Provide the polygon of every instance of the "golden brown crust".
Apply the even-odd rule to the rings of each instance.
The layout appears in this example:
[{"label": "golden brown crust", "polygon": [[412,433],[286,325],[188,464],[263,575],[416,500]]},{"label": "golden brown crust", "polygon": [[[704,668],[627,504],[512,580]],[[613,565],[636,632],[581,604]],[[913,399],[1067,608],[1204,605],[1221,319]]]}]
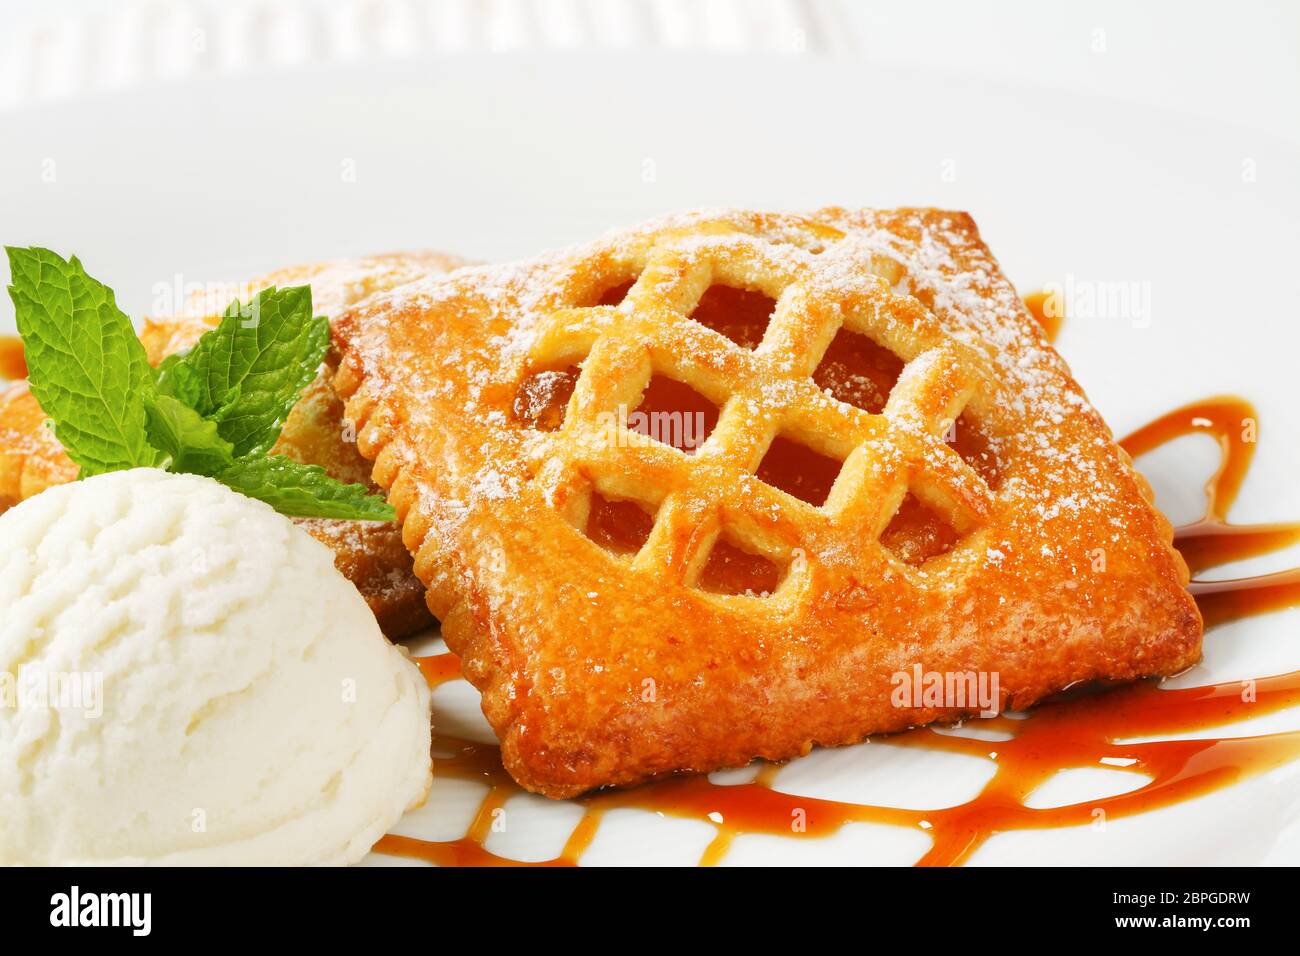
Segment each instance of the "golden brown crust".
[{"label": "golden brown crust", "polygon": [[[831,211],[808,218],[740,212],[690,214],[616,233],[586,247],[511,266],[468,270],[377,297],[343,317],[336,332],[343,356],[335,382],[378,483],[389,490],[445,638],[478,688],[510,773],[528,789],[561,798],[601,785],[629,785],[672,770],[706,770],[795,755],[965,713],[954,707],[893,707],[892,676],[920,664],[926,672],[997,672],[1004,706],[1023,707],[1078,681],[1127,679],[1182,671],[1199,657],[1201,624],[1166,522],[1151,507],[1140,480],[983,245],[969,216],[932,210]],[[717,428],[695,455],[600,429],[602,413],[636,407],[651,373],[674,376],[723,408]],[[881,415],[845,405],[807,381],[840,326],[875,340],[907,364]],[[776,432],[845,461],[825,506],[815,507],[753,477],[753,469]],[[778,301],[764,344],[751,353],[685,317],[712,281],[762,291]],[[787,566],[784,583],[770,596],[718,595],[701,590],[701,568],[721,536]],[[656,511],[654,529],[635,557],[612,554],[583,532],[596,493]],[[511,412],[526,375],[580,363],[582,368],[559,431],[537,431]],[[948,551],[934,557],[885,546],[908,492],[949,526]],[[997,467],[943,439],[958,412],[981,428]],[[637,279],[623,306],[592,306],[602,288]],[[923,524],[902,522],[902,536],[921,548],[940,539]]]},{"label": "golden brown crust", "polygon": [[46,416],[24,381],[0,385],[0,512],[54,485],[63,484],[76,478],[77,469],[64,453],[52,430],[46,426]]},{"label": "golden brown crust", "polygon": [[[264,287],[311,284],[316,312],[332,317],[379,291],[461,266],[462,260],[435,253],[387,255],[294,267],[270,273],[242,286],[224,285],[192,297],[179,316],[145,320],[140,335],[152,364],[191,346],[216,323],[232,298],[244,300]],[[336,567],[360,590],[386,634],[394,640],[426,629],[434,623],[426,607],[423,587],[411,572],[412,559],[401,543],[401,530],[396,524],[312,519],[298,523],[334,551]],[[44,413],[23,382],[0,389],[0,511],[51,486],[75,480],[77,470],[45,423]],[[300,462],[321,465],[334,479],[370,485],[370,464],[360,456],[343,421],[343,407],[328,384],[334,370],[327,366],[307,389],[286,420],[281,436],[272,452]]]}]

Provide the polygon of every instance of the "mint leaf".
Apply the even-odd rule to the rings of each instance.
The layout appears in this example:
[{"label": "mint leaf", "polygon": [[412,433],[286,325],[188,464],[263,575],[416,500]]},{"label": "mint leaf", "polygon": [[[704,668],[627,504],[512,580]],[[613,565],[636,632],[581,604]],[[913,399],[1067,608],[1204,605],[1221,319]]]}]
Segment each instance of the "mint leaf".
[{"label": "mint leaf", "polygon": [[365,486],[358,484],[344,484],[329,477],[321,466],[305,465],[280,456],[241,459],[214,477],[235,490],[269,504],[283,514],[291,516],[383,521],[392,521],[396,517],[394,509],[381,498],[370,494]]},{"label": "mint leaf", "polygon": [[147,465],[213,477],[235,490],[266,502],[288,516],[390,521],[396,516],[392,507],[362,486],[337,483],[321,467],[263,455],[278,439],[282,424],[305,387],[313,380],[329,346],[329,322],[312,314],[309,287],[262,290],[247,309],[233,302],[218,327],[204,335],[190,352],[166,358],[155,372],[129,320],[116,306],[112,290],[87,275],[76,257],[66,261],[49,250],[8,248],[13,282],[10,288],[26,350],[32,392],[55,423],[57,436],[84,476]]},{"label": "mint leaf", "polygon": [[280,290],[272,287],[259,292],[248,306],[232,301],[218,326],[204,335],[188,354],[160,370],[159,389],[189,405],[203,417],[216,421],[220,436],[231,444],[236,458],[265,454],[275,443],[284,422],[303,389],[314,379],[329,347],[329,327],[327,318],[312,316],[311,289],[307,285]]},{"label": "mint leaf", "polygon": [[16,308],[17,325],[25,345],[31,391],[55,424],[55,433],[71,459],[80,466],[80,477],[155,464],[159,458],[146,439],[144,397],[153,387],[154,375],[128,317],[116,305],[113,291],[87,275],[76,257],[66,260],[46,249],[6,247],[12,276],[9,292]]},{"label": "mint leaf", "polygon": [[189,352],[187,350],[164,357],[156,369],[158,393],[176,398],[191,408],[200,402],[201,388],[197,375],[189,366],[183,364]]},{"label": "mint leaf", "polygon": [[234,463],[231,444],[220,436],[216,422],[203,418],[185,403],[169,395],[153,395],[145,398],[147,436],[151,444],[166,456],[160,465],[168,470],[208,476],[217,475]]}]

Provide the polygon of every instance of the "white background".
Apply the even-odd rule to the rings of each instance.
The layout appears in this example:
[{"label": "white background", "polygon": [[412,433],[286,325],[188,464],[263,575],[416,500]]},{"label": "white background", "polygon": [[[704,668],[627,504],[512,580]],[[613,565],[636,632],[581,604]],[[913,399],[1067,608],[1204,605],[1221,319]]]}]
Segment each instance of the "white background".
[{"label": "white background", "polygon": [[[496,27],[501,46],[526,45],[538,38],[528,25],[550,17],[555,23],[600,21],[603,8],[632,7],[632,13],[614,12],[604,17],[633,24],[619,36],[628,45],[659,43],[682,48],[710,47],[742,50],[755,44],[755,36],[729,25],[752,18],[757,7],[770,18],[815,24],[813,42],[826,50],[873,64],[920,66],[1028,81],[1066,91],[1101,94],[1223,120],[1300,142],[1300,5],[1287,2],[1126,2],[1119,0],[1067,3],[1045,0],[976,0],[972,2],[879,2],[872,0],[595,0],[463,0],[469,16]],[[57,48],[62,32],[80,22],[209,23],[216,17],[258,19],[277,9],[289,17],[323,11],[338,24],[377,24],[391,18],[435,24],[441,7],[457,6],[456,0],[6,0],[0,7],[0,54],[6,60],[28,59],[34,47]],[[19,77],[0,72],[0,98],[29,98],[77,84],[66,76],[39,76],[24,63]],[[395,33],[374,46],[392,56],[469,40]],[[1109,51],[1101,57],[1094,50],[1095,30],[1105,31]],[[576,47],[592,40],[578,29],[569,36]],[[704,31],[679,25],[704,24]]]}]

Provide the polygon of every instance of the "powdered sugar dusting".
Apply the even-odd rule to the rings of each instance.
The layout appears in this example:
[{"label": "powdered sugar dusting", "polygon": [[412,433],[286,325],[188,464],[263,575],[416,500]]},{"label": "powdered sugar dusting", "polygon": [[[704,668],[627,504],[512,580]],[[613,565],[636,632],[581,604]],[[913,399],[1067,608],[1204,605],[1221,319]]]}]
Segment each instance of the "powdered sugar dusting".
[{"label": "powdered sugar dusting", "polygon": [[[824,211],[812,220],[728,210],[703,210],[670,216],[639,227],[613,231],[594,243],[560,250],[517,264],[466,267],[378,292],[358,313],[360,331],[348,345],[361,364],[371,398],[399,398],[411,423],[456,432],[458,421],[473,422],[483,444],[473,455],[493,464],[474,467],[456,494],[426,490],[422,500],[438,529],[453,535],[475,510],[519,498],[531,484],[529,477],[557,448],[558,438],[522,426],[511,405],[541,334],[583,335],[583,321],[603,329],[617,312],[554,320],[556,310],[574,305],[567,292],[596,261],[617,264],[610,269],[644,268],[650,247],[672,248],[683,270],[703,261],[761,262],[755,282],[771,280],[831,302],[906,300],[914,311],[892,308],[875,317],[884,340],[901,340],[916,331],[911,322],[931,323],[945,339],[969,351],[985,369],[970,407],[991,423],[984,454],[1007,467],[997,494],[1007,521],[1031,521],[1043,528],[1062,519],[1074,523],[1102,509],[1125,521],[1111,447],[1095,445],[1095,433],[1069,428],[1074,419],[1095,414],[964,216],[929,211],[864,212]],[[773,379],[734,411],[760,420],[789,407],[799,391],[786,379]],[[872,469],[906,466],[884,433],[870,439]],[[947,468],[942,441],[916,433],[927,468]],[[928,351],[910,357],[908,376],[926,375],[939,356]],[[1012,549],[990,549],[987,563],[997,567],[1013,559]],[[788,373],[803,360],[797,352],[774,357]],[[714,334],[701,329],[681,339],[683,350],[694,349],[693,336]],[[822,392],[813,403],[831,408],[836,400]],[[616,310],[625,314],[635,307],[630,295]],[[542,489],[549,508],[554,505],[553,489]],[[449,462],[465,457],[448,451]]]}]

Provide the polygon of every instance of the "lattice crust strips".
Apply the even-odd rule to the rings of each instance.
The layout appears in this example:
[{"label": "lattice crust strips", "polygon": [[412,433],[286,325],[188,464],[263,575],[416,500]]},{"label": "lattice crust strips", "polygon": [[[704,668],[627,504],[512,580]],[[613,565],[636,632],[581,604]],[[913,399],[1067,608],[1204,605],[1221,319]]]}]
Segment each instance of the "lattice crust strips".
[{"label": "lattice crust strips", "polygon": [[[399,289],[339,323],[344,358],[336,384],[359,431],[359,446],[405,520],[405,537],[449,643],[484,696],[484,711],[500,736],[507,767],[524,786],[556,797],[681,769],[709,770],[961,715],[957,708],[897,708],[889,702],[893,675],[920,663],[925,671],[997,671],[1004,699],[1020,707],[1075,681],[1177,672],[1199,656],[1200,623],[1165,521],[1150,507],[1149,492],[999,273],[967,216],[931,211],[827,212],[805,218],[738,212],[679,216],[523,265],[469,270]],[[905,363],[880,415],[841,402],[813,382],[814,371],[841,328],[865,336]],[[617,426],[639,403],[654,374],[685,384],[720,408],[717,426],[694,455]],[[755,472],[778,434],[844,464],[820,508],[759,480]],[[750,351],[689,317],[713,284],[760,292],[776,302],[761,343]],[[770,596],[718,595],[699,588],[701,569],[724,532],[729,541],[786,569],[779,588]],[[957,533],[952,550],[918,565],[902,561],[880,542],[908,492]],[[655,515],[649,537],[634,556],[619,559],[583,535],[594,496],[636,502]],[[541,433],[511,413],[513,397],[531,371],[581,366],[559,430]],[[1000,463],[996,490],[945,440],[962,413],[985,431]],[[633,281],[620,305],[591,305],[603,289]]]},{"label": "lattice crust strips", "polygon": [[[558,310],[543,328],[532,353],[533,363],[543,366],[586,356],[557,450],[541,480],[548,494],[579,529],[586,524],[591,485],[607,496],[653,503],[659,507],[655,528],[634,565],[666,583],[693,585],[719,533],[721,514],[750,549],[786,563],[809,535],[844,550],[872,546],[910,488],[961,532],[980,527],[990,512],[989,492],[981,478],[941,439],[971,397],[979,361],[970,351],[946,339],[915,301],[892,296],[884,279],[872,277],[855,297],[834,296],[799,277],[756,238],[741,236],[703,256],[685,257],[670,244],[657,248],[638,266],[639,276],[623,307]],[[881,417],[832,400],[812,381],[812,374],[841,324],[885,343],[910,362]],[[671,375],[722,406],[719,425],[700,452],[690,457],[650,438],[609,429],[621,410],[635,408],[655,370]],[[720,336],[709,336],[688,352],[681,349],[699,327],[686,317],[712,283],[760,289],[778,302],[763,343],[752,353]],[[846,462],[826,507],[817,508],[750,478],[781,428],[810,447]],[[787,580],[787,592],[798,591],[797,575]],[[898,450],[888,460],[879,453],[884,446]]]}]

